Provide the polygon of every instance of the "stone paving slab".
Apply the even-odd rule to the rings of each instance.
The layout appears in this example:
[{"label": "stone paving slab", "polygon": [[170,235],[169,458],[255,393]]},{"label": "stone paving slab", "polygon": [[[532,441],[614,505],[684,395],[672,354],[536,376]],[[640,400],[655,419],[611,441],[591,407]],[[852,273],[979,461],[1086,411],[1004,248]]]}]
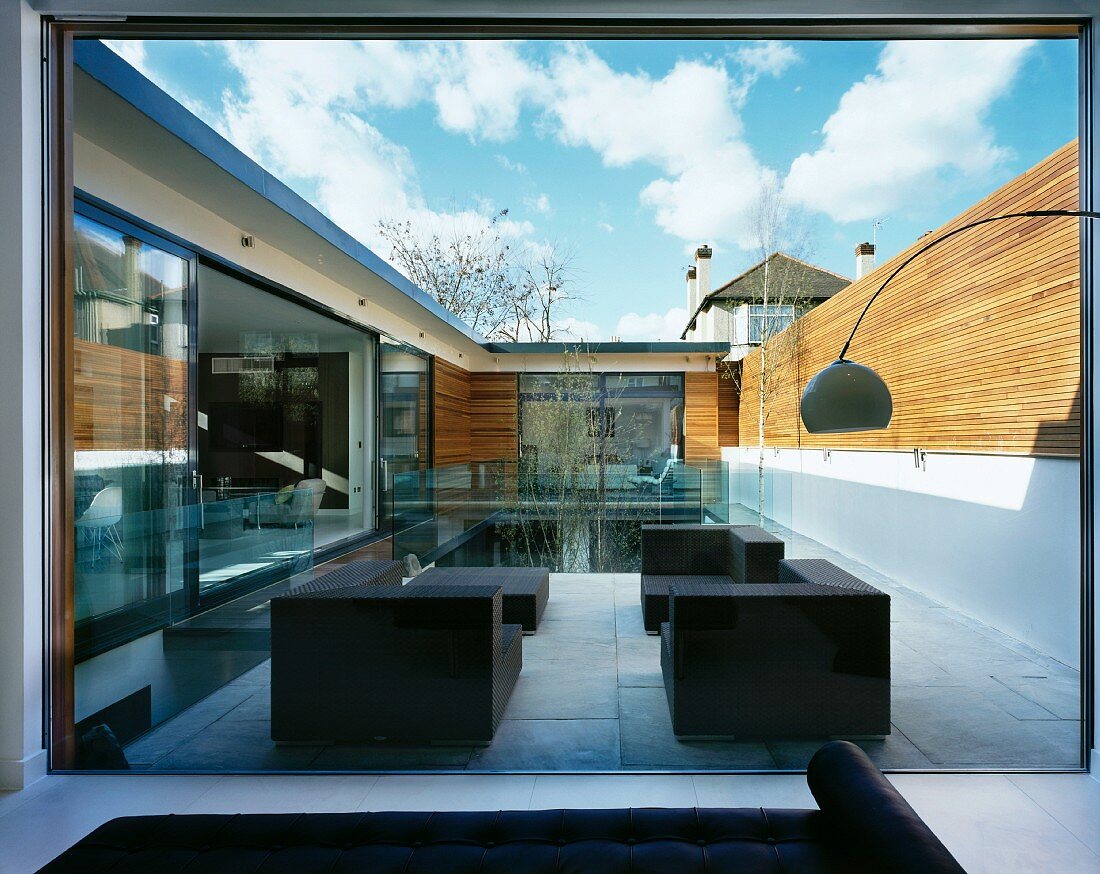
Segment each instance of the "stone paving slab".
[{"label": "stone paving slab", "polygon": [[[494,742],[488,747],[405,747],[377,744],[277,748],[269,739],[270,662],[264,662],[127,747],[135,767],[163,770],[510,770],[514,771],[717,770],[801,769],[824,739],[758,742],[678,741],[672,733],[659,662],[659,639],[643,632],[636,574],[552,574],[550,601],[537,634],[523,638],[524,667]],[[892,600],[892,734],[882,741],[858,741],[883,768],[1076,768],[1079,742],[1079,674],[1066,666],[802,536],[773,525],[764,526],[786,540],[790,555],[823,557],[890,593]]]}]

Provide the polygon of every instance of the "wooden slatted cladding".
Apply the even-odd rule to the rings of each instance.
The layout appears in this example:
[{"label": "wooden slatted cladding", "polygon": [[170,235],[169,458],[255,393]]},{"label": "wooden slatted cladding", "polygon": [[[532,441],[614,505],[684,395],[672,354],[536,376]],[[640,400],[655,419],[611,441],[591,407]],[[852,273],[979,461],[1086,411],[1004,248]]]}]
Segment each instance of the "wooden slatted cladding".
[{"label": "wooden slatted cladding", "polygon": [[740,369],[738,365],[728,366],[719,364],[717,387],[718,444],[722,447],[730,447],[739,445],[740,387]]},{"label": "wooden slatted cladding", "polygon": [[470,461],[518,460],[518,375],[513,373],[476,373],[471,373],[470,416]]},{"label": "wooden slatted cladding", "polygon": [[[187,447],[187,362],[74,338],[73,397],[73,447],[75,451],[106,450],[124,451],[181,449]],[[165,396],[175,399],[170,412],[165,411]]]},{"label": "wooden slatted cladding", "polygon": [[[1072,142],[815,309],[768,343],[769,376],[765,381],[767,444],[772,446],[883,449],[921,448],[1006,454],[1079,455],[1081,435],[1079,221],[1075,218],[1030,218],[1000,221],[964,232],[915,260],[892,282],[863,321],[848,357],[876,369],[891,389],[895,412],[888,430],[852,434],[808,435],[801,426],[797,405],[806,380],[835,358],[866,301],[900,262],[935,237],[979,218],[1032,209],[1077,209],[1078,200],[1077,143]],[[760,350],[744,359],[740,411],[740,433],[746,446],[757,432],[757,410],[760,385]]]},{"label": "wooden slatted cladding", "polygon": [[469,372],[438,358],[432,358],[433,410],[433,465],[439,467],[450,464],[463,463],[470,461],[471,420],[470,415],[471,383]]},{"label": "wooden slatted cladding", "polygon": [[514,460],[518,459],[518,375],[513,373],[470,372],[435,357],[433,361],[433,462],[435,466],[476,461]]},{"label": "wooden slatted cladding", "polygon": [[721,455],[718,439],[718,375],[712,372],[685,372],[685,462],[691,464],[706,460],[719,459]]}]

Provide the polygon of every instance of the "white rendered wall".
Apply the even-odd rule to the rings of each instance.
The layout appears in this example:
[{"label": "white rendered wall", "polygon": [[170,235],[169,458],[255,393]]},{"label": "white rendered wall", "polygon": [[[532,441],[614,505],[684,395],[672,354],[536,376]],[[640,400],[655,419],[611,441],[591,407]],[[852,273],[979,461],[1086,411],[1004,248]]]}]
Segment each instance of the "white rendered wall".
[{"label": "white rendered wall", "polygon": [[[1080,548],[1079,462],[1075,459],[982,455],[927,454],[922,467],[916,467],[912,452],[865,452],[832,450],[827,460],[821,450],[765,449],[766,485],[765,516],[871,567],[945,605],[969,615],[1079,670]],[[756,447],[724,448],[723,454],[731,469],[730,500],[756,509],[758,490]]]},{"label": "white rendered wall", "polygon": [[42,329],[41,293],[40,38],[37,17],[22,0],[0,3],[0,199],[0,302],[4,316],[0,321],[0,488],[0,672],[0,788],[20,788],[45,773],[43,741],[43,530],[41,333]]}]

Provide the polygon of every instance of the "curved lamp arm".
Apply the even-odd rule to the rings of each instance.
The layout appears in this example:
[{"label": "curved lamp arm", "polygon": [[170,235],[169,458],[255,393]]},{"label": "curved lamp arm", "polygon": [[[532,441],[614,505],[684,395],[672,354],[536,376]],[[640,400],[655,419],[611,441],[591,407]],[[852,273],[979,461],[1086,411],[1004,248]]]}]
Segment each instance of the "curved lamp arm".
[{"label": "curved lamp arm", "polygon": [[867,301],[837,359],[809,380],[803,392],[800,404],[800,414],[807,431],[815,434],[878,430],[888,426],[892,416],[893,404],[889,389],[881,377],[870,368],[845,358],[849,348],[863,319],[872,305],[894,278],[914,260],[936,246],[970,229],[993,222],[1016,218],[1045,217],[1071,217],[1100,219],[1100,211],[1066,210],[1031,210],[993,216],[971,222],[948,232],[920,247],[897,266]]},{"label": "curved lamp arm", "polygon": [[914,260],[926,252],[960,233],[989,223],[1016,218],[1041,217],[1072,217],[1100,219],[1100,211],[1072,210],[1031,210],[988,217],[967,224],[948,232],[919,248],[895,268],[870,298],[862,311],[840,353],[838,360],[844,361],[847,352],[864,317],[874,302],[892,280]]}]

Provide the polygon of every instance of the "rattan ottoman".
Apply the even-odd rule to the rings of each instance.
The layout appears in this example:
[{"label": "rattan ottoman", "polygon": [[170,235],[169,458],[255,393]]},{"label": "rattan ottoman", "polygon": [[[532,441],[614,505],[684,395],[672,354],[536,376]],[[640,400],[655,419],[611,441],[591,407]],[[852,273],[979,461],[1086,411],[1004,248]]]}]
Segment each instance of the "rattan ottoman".
[{"label": "rattan ottoman", "polygon": [[465,567],[445,568],[433,567],[420,574],[410,582],[408,586],[429,585],[465,586],[500,585],[503,593],[503,623],[521,625],[525,634],[534,634],[549,598],[549,568],[481,567]]}]

